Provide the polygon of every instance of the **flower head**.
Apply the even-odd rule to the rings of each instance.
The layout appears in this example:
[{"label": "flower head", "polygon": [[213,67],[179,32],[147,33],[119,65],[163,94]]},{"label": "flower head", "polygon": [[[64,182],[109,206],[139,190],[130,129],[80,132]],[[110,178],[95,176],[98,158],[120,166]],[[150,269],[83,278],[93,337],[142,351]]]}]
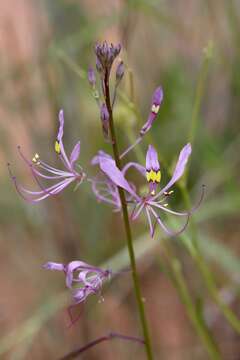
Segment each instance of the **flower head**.
[{"label": "flower head", "polygon": [[[19,145],[18,150],[20,155],[30,169],[33,177],[40,189],[39,191],[30,191],[17,182],[17,178],[13,175],[9,163],[8,166],[10,175],[19,194],[27,201],[32,203],[36,203],[50,196],[56,195],[73,182],[80,184],[86,176],[84,172],[80,169],[78,172],[76,169],[76,161],[78,160],[80,153],[80,141],[77,142],[72,151],[69,159],[66,154],[62,140],[63,136],[64,122],[63,110],[61,110],[59,114],[59,128],[54,147],[56,152],[64,166],[64,170],[55,168],[55,167],[49,165],[41,160],[39,155],[35,154],[31,161],[26,158]],[[56,182],[50,186],[43,186],[40,179]]]},{"label": "flower head", "polygon": [[111,274],[111,270],[103,270],[97,267],[88,264],[82,261],[73,261],[65,265],[65,264],[53,262],[48,262],[42,266],[44,269],[60,271],[63,271],[66,277],[66,286],[72,290],[72,296],[74,301],[74,305],[78,304],[85,301],[88,296],[92,294],[100,294],[103,282],[109,278]]},{"label": "flower head", "polygon": [[111,44],[110,46],[105,40],[102,44],[98,43],[95,47],[95,53],[97,58],[96,65],[98,71],[100,72],[105,71],[103,72],[108,72],[108,76],[109,75],[112,65],[115,59],[119,54],[121,50],[121,46],[120,44],[116,45]]},{"label": "flower head", "polygon": [[[149,147],[146,156],[146,167],[134,162],[126,164],[120,172],[115,162],[110,156],[103,156],[99,158],[99,164],[101,169],[115,185],[124,189],[131,198],[130,204],[135,204],[130,218],[133,220],[137,219],[144,209],[149,224],[151,237],[154,233],[156,224],[159,224],[162,229],[169,235],[172,236],[177,235],[183,231],[184,231],[188,223],[190,215],[197,209],[203,197],[204,191],[202,194],[200,201],[194,208],[187,212],[179,212],[169,209],[166,200],[173,192],[168,190],[180,179],[183,174],[189,157],[191,153],[191,146],[188,142],[181,151],[174,171],[171,180],[162,188],[157,191],[161,178],[160,165],[158,159],[157,152],[151,144]],[[127,171],[131,168],[135,168],[141,175],[145,177],[149,185],[149,191],[146,195],[142,196],[137,193],[135,187],[125,178]],[[163,222],[159,213],[160,211],[185,218],[185,222],[183,226],[179,231],[175,232],[168,228]],[[154,219],[155,225],[153,222]]]}]

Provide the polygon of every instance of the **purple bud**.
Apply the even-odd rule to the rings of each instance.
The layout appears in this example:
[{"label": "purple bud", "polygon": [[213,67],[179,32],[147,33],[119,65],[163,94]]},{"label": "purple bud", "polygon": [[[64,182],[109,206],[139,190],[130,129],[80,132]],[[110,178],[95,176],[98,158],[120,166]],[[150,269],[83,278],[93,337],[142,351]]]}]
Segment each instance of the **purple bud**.
[{"label": "purple bud", "polygon": [[158,87],[154,92],[152,99],[151,108],[148,118],[146,122],[142,128],[140,132],[140,135],[143,136],[149,131],[159,111],[161,103],[163,99],[163,92],[161,87]]},{"label": "purple bud", "polygon": [[99,73],[102,73],[103,69],[102,65],[97,56],[96,58],[96,68]]},{"label": "purple bud", "polygon": [[96,80],[95,73],[92,67],[89,67],[88,72],[88,80],[91,86],[95,86],[96,84]]},{"label": "purple bud", "polygon": [[105,138],[109,137],[108,136],[109,124],[109,114],[106,106],[104,102],[101,106],[100,113],[101,120],[102,124],[103,133]]},{"label": "purple bud", "polygon": [[97,56],[96,64],[97,70],[100,72],[104,71],[110,73],[111,68],[113,63],[115,59],[119,54],[121,50],[121,46],[120,44],[116,45],[110,44],[110,45],[105,41],[101,44],[96,44],[95,48],[96,58]]},{"label": "purple bud", "polygon": [[61,263],[52,262],[48,262],[43,265],[41,266],[45,269],[51,270],[64,271],[65,269],[65,265]]},{"label": "purple bud", "polygon": [[123,61],[120,61],[117,67],[116,72],[116,80],[118,84],[121,80],[124,74],[124,65]]}]

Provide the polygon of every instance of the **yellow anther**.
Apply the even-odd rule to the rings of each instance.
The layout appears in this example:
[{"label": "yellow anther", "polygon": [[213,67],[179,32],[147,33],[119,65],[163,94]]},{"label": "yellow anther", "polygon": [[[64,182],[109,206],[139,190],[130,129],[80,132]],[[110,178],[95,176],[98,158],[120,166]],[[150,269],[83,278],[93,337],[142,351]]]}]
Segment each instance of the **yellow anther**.
[{"label": "yellow anther", "polygon": [[165,191],[164,194],[165,196],[169,196],[175,192],[172,190],[171,191],[167,192],[169,191]]},{"label": "yellow anther", "polygon": [[40,164],[39,160],[40,158],[38,154],[36,153],[32,159],[32,162],[37,164],[38,166]]},{"label": "yellow anther", "polygon": [[168,203],[166,203],[162,205],[165,207],[168,207]]},{"label": "yellow anther", "polygon": [[159,183],[161,179],[161,174],[160,170],[156,172],[157,171],[151,170],[146,172],[147,181],[150,182],[155,182]]},{"label": "yellow anther", "polygon": [[160,183],[161,178],[161,174],[160,169],[156,174],[156,182],[159,183]]},{"label": "yellow anther", "polygon": [[151,110],[154,114],[157,114],[159,112],[160,106],[158,105],[153,104]]},{"label": "yellow anther", "polygon": [[56,140],[55,145],[55,152],[58,154],[62,153],[61,152],[61,150],[59,142]]},{"label": "yellow anther", "polygon": [[155,190],[152,190],[151,192],[151,196],[152,194],[154,197],[155,193]]},{"label": "yellow anther", "polygon": [[38,154],[34,154],[36,155],[32,158],[32,162],[36,164],[36,165],[40,165],[40,163],[39,158],[40,158]]}]

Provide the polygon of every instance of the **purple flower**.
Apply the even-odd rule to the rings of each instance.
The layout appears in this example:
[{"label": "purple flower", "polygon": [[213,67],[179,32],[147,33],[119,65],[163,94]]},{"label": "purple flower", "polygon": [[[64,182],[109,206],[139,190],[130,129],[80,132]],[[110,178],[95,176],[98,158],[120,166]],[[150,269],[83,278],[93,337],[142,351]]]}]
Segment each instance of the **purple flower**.
[{"label": "purple flower", "polygon": [[[181,151],[172,177],[168,183],[161,189],[156,191],[161,179],[160,165],[156,151],[152,145],[149,146],[146,156],[146,167],[134,162],[126,164],[121,171],[117,168],[114,160],[109,155],[99,156],[99,164],[103,173],[107,175],[112,182],[117,186],[123,188],[131,198],[130,204],[135,204],[130,218],[133,220],[137,219],[144,209],[149,224],[151,237],[153,237],[156,225],[157,223],[169,236],[174,236],[179,234],[184,231],[188,223],[190,215],[197,209],[201,202],[204,194],[203,190],[200,201],[194,208],[187,212],[178,212],[167,208],[166,199],[174,192],[168,190],[180,179],[183,174],[189,157],[191,153],[191,146],[188,142]],[[148,194],[141,196],[137,193],[135,187],[132,186],[125,177],[126,173],[131,168],[135,168],[142,176],[146,177],[149,186],[149,190]],[[185,218],[185,222],[183,226],[179,231],[175,232],[167,227],[162,220],[159,214],[160,211]]]},{"label": "purple flower", "polygon": [[[58,155],[64,166],[64,170],[55,168],[55,167],[49,165],[41,160],[38,154],[35,155],[30,162],[22,152],[19,145],[18,148],[20,155],[30,169],[35,181],[40,188],[40,191],[30,191],[17,182],[16,176],[13,176],[9,163],[8,166],[10,175],[15,185],[17,191],[27,202],[36,203],[50,196],[56,195],[73,182],[77,182],[77,185],[81,184],[86,176],[82,169],[78,171],[76,169],[76,161],[78,160],[80,153],[80,142],[78,141],[74,147],[69,158],[66,154],[62,140],[63,136],[64,120],[63,109],[59,113],[59,128],[55,144],[55,151]],[[55,182],[53,185],[44,187],[39,179],[44,179]]]},{"label": "purple flower", "polygon": [[158,87],[155,91],[152,98],[152,103],[150,112],[148,118],[146,122],[142,128],[140,132],[140,136],[143,136],[148,132],[152,125],[159,111],[161,103],[163,99],[163,92],[161,87]]},{"label": "purple flower", "polygon": [[61,263],[52,262],[48,262],[42,266],[44,269],[60,271],[63,271],[66,277],[66,286],[72,291],[72,295],[73,299],[75,305],[85,301],[88,296],[92,294],[100,294],[103,283],[106,280],[111,276],[112,272],[109,270],[103,270],[97,267],[93,266],[81,261],[73,261],[66,265]]}]

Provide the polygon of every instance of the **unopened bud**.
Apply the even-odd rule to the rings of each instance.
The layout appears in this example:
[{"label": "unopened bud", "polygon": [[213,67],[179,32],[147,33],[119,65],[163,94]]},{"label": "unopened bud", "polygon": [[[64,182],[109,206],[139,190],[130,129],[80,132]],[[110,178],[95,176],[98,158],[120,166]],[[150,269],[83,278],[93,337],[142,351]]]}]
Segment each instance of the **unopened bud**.
[{"label": "unopened bud", "polygon": [[98,58],[96,58],[96,68],[99,73],[102,73],[103,69],[102,65]]},{"label": "unopened bud", "polygon": [[94,87],[96,84],[96,80],[95,73],[92,67],[89,67],[88,72],[88,80],[90,84],[90,85]]},{"label": "unopened bud", "polygon": [[117,67],[116,72],[116,79],[117,83],[119,83],[124,75],[124,65],[123,61],[120,61]]},{"label": "unopened bud", "polygon": [[108,138],[109,126],[109,113],[108,111],[105,103],[104,103],[101,105],[100,114],[102,125],[103,133],[105,138]]},{"label": "unopened bud", "polygon": [[148,118],[146,122],[142,128],[140,132],[140,136],[144,136],[150,129],[159,111],[163,98],[163,92],[161,87],[158,87],[153,94],[151,108]]}]

